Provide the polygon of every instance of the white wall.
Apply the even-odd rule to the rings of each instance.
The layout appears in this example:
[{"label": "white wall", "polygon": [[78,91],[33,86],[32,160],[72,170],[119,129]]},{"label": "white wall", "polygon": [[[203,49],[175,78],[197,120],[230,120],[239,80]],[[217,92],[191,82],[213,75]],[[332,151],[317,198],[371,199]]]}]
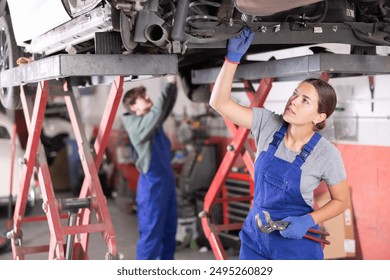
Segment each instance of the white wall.
[{"label": "white wall", "polygon": [[338,79],[332,79],[331,82],[338,93],[340,107],[347,108],[346,113],[339,112],[335,116],[342,118],[344,122],[357,130],[357,139],[356,143],[362,144],[384,146],[390,146],[390,75],[379,75],[374,77],[375,81],[374,100],[374,112],[371,111],[371,94],[368,80],[368,76]]}]

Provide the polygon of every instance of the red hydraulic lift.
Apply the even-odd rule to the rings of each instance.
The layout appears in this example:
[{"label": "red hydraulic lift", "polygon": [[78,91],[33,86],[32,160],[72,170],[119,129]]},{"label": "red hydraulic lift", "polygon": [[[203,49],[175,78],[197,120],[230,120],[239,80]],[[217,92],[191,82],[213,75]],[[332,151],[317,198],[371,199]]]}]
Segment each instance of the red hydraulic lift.
[{"label": "red hydraulic lift", "polygon": [[[100,165],[112,126],[123,91],[123,77],[119,76],[113,83],[102,119],[97,139],[94,146],[96,153],[95,158],[91,153],[88,140],[83,130],[81,119],[74,96],[70,93],[64,97],[74,131],[85,176],[84,183],[78,198],[60,199],[56,198],[52,183],[48,166],[40,137],[44,115],[49,94],[48,81],[39,82],[34,104],[31,99],[27,97],[22,89],[21,93],[22,103],[27,126],[29,131],[23,170],[23,177],[19,191],[15,208],[13,229],[9,234],[11,241],[14,259],[25,259],[25,254],[44,252],[48,252],[50,259],[88,259],[87,253],[89,233],[101,232],[108,247],[107,258],[117,258],[117,251],[114,230],[108,210],[105,197],[102,191],[97,171]],[[46,245],[30,247],[24,246],[22,239],[22,222],[37,222],[47,220],[50,232],[50,244]],[[42,193],[44,211],[46,216],[29,218],[24,216],[30,179],[35,166],[37,168],[40,188]],[[92,212],[96,212],[97,223],[90,223]],[[66,226],[61,221],[64,217],[69,220]]]},{"label": "red hydraulic lift", "polygon": [[[48,259],[54,260],[89,259],[88,252],[89,237],[91,233],[101,233],[108,249],[105,259],[118,259],[119,255],[117,249],[114,229],[99,179],[98,172],[109,138],[112,127],[123,92],[124,76],[148,74],[153,75],[177,74],[177,57],[170,55],[155,56],[95,55],[58,55],[1,72],[1,87],[15,86],[30,82],[38,82],[35,100],[21,88],[21,98],[25,120],[28,131],[28,136],[24,158],[19,161],[23,166],[22,179],[20,185],[14,212],[12,230],[7,233],[7,237],[11,239],[11,243],[14,259],[25,259],[28,254],[48,252]],[[47,102],[50,95],[62,96],[65,101],[77,143],[79,155],[85,176],[79,197],[60,199],[55,194],[43,146],[40,140]],[[77,103],[72,91],[58,94],[54,92],[50,93],[49,80],[56,78],[87,75],[102,76],[106,75],[117,76],[112,84],[92,152],[85,133]],[[41,222],[47,220],[50,233],[50,241],[48,245],[24,246],[22,224],[28,222]],[[42,192],[44,216],[24,217],[27,202],[29,183],[35,168],[37,172],[41,194]],[[93,213],[96,217],[92,223]]]}]

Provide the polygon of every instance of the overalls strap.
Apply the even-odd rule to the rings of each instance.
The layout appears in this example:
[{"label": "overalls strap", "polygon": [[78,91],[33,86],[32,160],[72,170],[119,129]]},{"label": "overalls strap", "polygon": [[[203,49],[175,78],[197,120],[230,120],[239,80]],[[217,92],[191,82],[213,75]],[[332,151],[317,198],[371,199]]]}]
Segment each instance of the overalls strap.
[{"label": "overalls strap", "polygon": [[275,153],[286,132],[288,126],[288,122],[284,122],[280,129],[274,134],[272,142],[270,143],[267,151],[273,154]]},{"label": "overalls strap", "polygon": [[321,138],[322,136],[317,131],[312,137],[309,142],[304,145],[300,153],[300,154],[297,155],[293,163],[295,165],[299,167],[300,168],[303,164]]}]

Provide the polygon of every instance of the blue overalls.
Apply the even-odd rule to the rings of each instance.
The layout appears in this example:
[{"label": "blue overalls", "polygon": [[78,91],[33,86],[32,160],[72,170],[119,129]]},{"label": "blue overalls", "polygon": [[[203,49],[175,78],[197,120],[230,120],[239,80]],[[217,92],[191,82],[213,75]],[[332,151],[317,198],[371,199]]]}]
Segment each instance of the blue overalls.
[{"label": "blue overalls", "polygon": [[[274,231],[268,234],[262,232],[256,227],[255,216],[258,212],[263,224],[266,224],[262,210],[267,210],[270,214],[273,221],[281,220],[289,216],[302,216],[315,210],[305,202],[300,191],[301,172],[301,167],[322,136],[316,132],[307,144],[302,149],[301,153],[296,156],[295,160],[291,163],[276,157],[275,153],[280,143],[283,139],[289,123],[284,123],[280,129],[274,134],[273,139],[266,151],[262,151],[255,163],[255,189],[253,205],[248,215],[240,232],[241,244],[240,255],[240,259],[279,259],[283,260],[294,259],[323,259],[323,252],[321,244],[304,238],[299,240],[284,238],[279,231]],[[315,228],[319,228],[317,224]]]},{"label": "blue overalls", "polygon": [[139,238],[137,246],[137,259],[161,259],[170,260],[174,259],[174,254],[176,247],[177,209],[174,174],[171,165],[171,146],[169,140],[166,136],[161,127],[153,137],[152,152],[152,156],[149,170],[146,174],[141,173],[139,177],[137,189],[137,206],[138,216]]}]

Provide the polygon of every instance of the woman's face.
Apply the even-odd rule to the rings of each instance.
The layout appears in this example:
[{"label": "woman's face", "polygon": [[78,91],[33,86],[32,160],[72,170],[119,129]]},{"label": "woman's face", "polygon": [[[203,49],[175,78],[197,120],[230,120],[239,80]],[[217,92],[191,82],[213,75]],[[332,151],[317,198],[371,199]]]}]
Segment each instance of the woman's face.
[{"label": "woman's face", "polygon": [[287,122],[294,125],[303,126],[309,126],[313,127],[313,124],[320,123],[326,118],[326,114],[322,113],[323,114],[318,113],[318,105],[319,97],[317,92],[314,86],[309,83],[303,82],[295,89],[292,95],[289,99],[286,105],[283,115],[283,119]]},{"label": "woman's face", "polygon": [[130,105],[130,109],[138,116],[147,114],[150,111],[153,104],[152,100],[150,99],[148,95],[144,95],[146,96],[140,96],[138,97],[133,105]]}]

